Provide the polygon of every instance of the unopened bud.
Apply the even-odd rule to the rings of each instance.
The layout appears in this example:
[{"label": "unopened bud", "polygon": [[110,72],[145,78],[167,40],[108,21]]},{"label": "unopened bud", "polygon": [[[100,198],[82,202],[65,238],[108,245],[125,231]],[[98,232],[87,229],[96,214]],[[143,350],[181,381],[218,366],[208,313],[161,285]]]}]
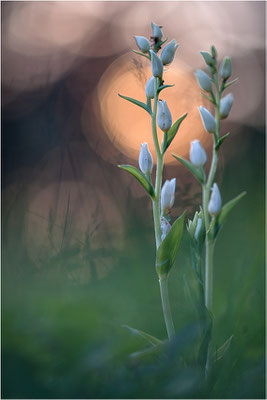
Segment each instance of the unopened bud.
[{"label": "unopened bud", "polygon": [[211,56],[208,52],[202,51],[200,52],[203,57],[205,61],[208,66],[214,66],[215,64],[215,60],[212,55]]},{"label": "unopened bud", "polygon": [[175,54],[176,51],[178,47],[178,43],[177,45],[174,39],[166,45],[162,51],[161,56],[162,57],[160,57],[163,64],[163,65],[167,65],[171,63],[173,61]]},{"label": "unopened bud", "polygon": [[231,62],[230,58],[227,55],[222,62],[220,69],[220,74],[223,79],[226,80],[230,77],[232,73],[232,69]]},{"label": "unopened bud", "polygon": [[200,245],[203,244],[203,240],[205,239],[205,225],[202,211],[195,213],[193,220],[189,220],[187,225],[187,229],[190,236],[192,240],[198,242]]},{"label": "unopened bud", "polygon": [[193,165],[197,167],[199,167],[204,166],[207,161],[207,156],[205,151],[201,145],[199,140],[195,140],[191,142],[190,155],[190,160]]},{"label": "unopened bud", "polygon": [[172,125],[172,117],[169,109],[167,105],[166,100],[163,100],[158,102],[158,106],[157,121],[159,128],[164,132],[169,130]]},{"label": "unopened bud", "polygon": [[233,95],[230,93],[221,99],[220,106],[220,115],[222,119],[226,118],[229,114],[233,103]]},{"label": "unopened bud", "polygon": [[211,113],[203,106],[200,106],[199,109],[204,127],[208,133],[215,133],[216,131],[216,123],[215,119]]},{"label": "unopened bud", "polygon": [[160,78],[162,77],[163,69],[163,65],[161,60],[153,50],[150,50],[151,59],[151,63],[152,73],[154,77],[158,77]]},{"label": "unopened bud", "polygon": [[134,36],[136,43],[140,50],[144,53],[148,53],[150,49],[150,44],[147,38],[146,38],[142,36]]},{"label": "unopened bud", "polygon": [[200,240],[205,234],[204,220],[202,218],[198,218],[195,230],[194,237],[197,242],[200,241]]},{"label": "unopened bud", "polygon": [[198,70],[195,71],[195,75],[199,85],[204,91],[211,92],[212,90],[212,84],[211,80],[207,74],[203,71],[198,69]]},{"label": "unopened bud", "polygon": [[147,82],[146,84],[145,91],[147,97],[151,99],[155,98],[154,97],[155,80],[155,78],[153,75]]},{"label": "unopened bud", "polygon": [[174,203],[175,194],[176,178],[171,179],[173,180],[166,180],[162,188],[161,193],[161,211],[171,209]]},{"label": "unopened bud", "polygon": [[214,183],[212,188],[212,192],[208,206],[208,211],[211,216],[215,216],[218,215],[221,209],[222,203],[219,189],[216,183]]},{"label": "unopened bud", "polygon": [[170,230],[171,229],[171,225],[167,220],[165,217],[161,216],[160,219],[161,233],[162,231],[161,240],[163,240],[164,239]]},{"label": "unopened bud", "polygon": [[142,145],[141,143],[141,150],[139,156],[139,165],[140,169],[145,175],[149,173],[150,174],[151,174],[153,167],[153,161],[151,153],[150,153],[148,148],[147,143],[143,143]]},{"label": "unopened bud", "polygon": [[152,22],[152,26],[153,34],[154,39],[161,40],[161,39],[163,35],[161,29],[161,27]]},{"label": "unopened bud", "polygon": [[217,57],[217,53],[216,49],[214,45],[212,45],[211,48],[211,53],[213,58],[216,59]]}]

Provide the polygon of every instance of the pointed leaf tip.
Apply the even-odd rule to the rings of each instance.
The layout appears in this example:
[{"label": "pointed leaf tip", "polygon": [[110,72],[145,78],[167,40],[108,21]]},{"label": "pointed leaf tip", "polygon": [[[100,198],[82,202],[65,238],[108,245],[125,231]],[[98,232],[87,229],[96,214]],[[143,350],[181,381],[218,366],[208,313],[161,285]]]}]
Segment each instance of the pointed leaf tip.
[{"label": "pointed leaf tip", "polygon": [[128,172],[135,177],[151,197],[153,200],[155,196],[153,185],[152,187],[152,185],[148,180],[144,174],[135,167],[130,165],[119,165],[119,169],[120,168]]},{"label": "pointed leaf tip", "polygon": [[138,106],[142,108],[149,113],[150,116],[152,114],[151,110],[147,105],[147,104],[133,98],[126,96],[122,95],[118,93],[119,97],[120,97]]}]

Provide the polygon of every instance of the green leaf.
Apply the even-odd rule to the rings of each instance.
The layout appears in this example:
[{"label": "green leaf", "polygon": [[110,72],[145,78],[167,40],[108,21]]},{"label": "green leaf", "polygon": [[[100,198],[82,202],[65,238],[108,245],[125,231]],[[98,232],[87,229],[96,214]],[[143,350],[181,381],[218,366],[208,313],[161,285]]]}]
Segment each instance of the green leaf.
[{"label": "green leaf", "polygon": [[137,100],[130,97],[124,96],[120,94],[118,94],[120,97],[138,106],[142,108],[146,111],[151,115],[152,115],[152,113],[148,106],[146,106],[148,105],[142,102]]},{"label": "green leaf", "polygon": [[185,211],[180,217],[176,219],[167,235],[161,243],[157,251],[156,269],[159,277],[167,276],[174,262],[179,249],[182,237]]},{"label": "green leaf", "polygon": [[231,200],[223,206],[221,211],[219,215],[218,216],[218,220],[219,228],[222,226],[226,218],[235,205],[246,195],[246,192],[244,191],[233,199]]},{"label": "green leaf", "polygon": [[216,104],[216,100],[215,102],[214,99],[201,92],[201,95],[215,105]]},{"label": "green leaf", "polygon": [[136,50],[132,50],[133,52],[137,54],[145,57],[149,60],[150,60],[150,57],[144,53],[141,52]]},{"label": "green leaf", "polygon": [[170,85],[163,85],[158,88],[158,94],[164,89],[166,88],[173,87],[176,85],[174,84]]},{"label": "green leaf", "polygon": [[168,37],[163,41],[161,41],[161,40],[156,43],[153,49],[153,50],[156,54],[164,44],[168,41]]},{"label": "green leaf", "polygon": [[183,120],[186,118],[187,114],[188,113],[186,113],[175,122],[168,131],[167,134],[167,140],[163,149],[162,148],[162,153],[166,153],[165,152],[171,143],[175,136]]},{"label": "green leaf", "polygon": [[217,150],[219,149],[221,145],[224,141],[230,134],[230,132],[227,133],[223,136],[219,138],[216,144],[215,149]]},{"label": "green leaf", "polygon": [[233,80],[225,84],[224,83],[223,90],[231,86],[239,80],[239,78],[237,78]]},{"label": "green leaf", "polygon": [[161,340],[153,336],[142,331],[131,327],[127,325],[125,325],[121,326],[127,329],[133,334],[143,338],[144,339],[148,342],[153,346],[156,346],[163,343]]},{"label": "green leaf", "polygon": [[232,340],[234,336],[235,335],[231,335],[221,347],[214,352],[213,357],[213,361],[215,362],[223,358],[223,357],[228,350],[231,344]]},{"label": "green leaf", "polygon": [[174,158],[175,158],[179,161],[190,170],[201,185],[204,184],[206,179],[204,169],[195,167],[192,163],[174,154],[172,154]]},{"label": "green leaf", "polygon": [[151,197],[152,199],[156,196],[155,195],[154,189],[152,185],[148,180],[144,174],[135,167],[130,165],[118,165],[118,167],[125,170],[135,177],[141,184]]}]

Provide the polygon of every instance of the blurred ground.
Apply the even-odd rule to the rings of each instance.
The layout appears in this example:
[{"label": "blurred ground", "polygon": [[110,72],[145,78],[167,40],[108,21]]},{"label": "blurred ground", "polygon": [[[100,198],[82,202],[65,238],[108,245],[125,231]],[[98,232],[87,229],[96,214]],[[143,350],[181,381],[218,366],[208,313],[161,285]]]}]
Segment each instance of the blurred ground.
[{"label": "blurred ground", "polygon": [[[265,78],[264,2],[2,2],[2,347],[3,367],[2,398],[264,398],[265,323],[264,218],[265,113],[264,100]],[[130,50],[136,47],[132,35],[149,36],[151,21],[161,24],[165,35],[178,41],[177,60],[165,75],[175,84],[174,95],[168,94],[174,119],[189,111],[189,116],[172,150],[187,157],[191,136],[200,137],[209,153],[210,142],[199,123],[196,108],[202,101],[193,75],[194,69],[205,67],[199,52],[216,45],[220,60],[225,54],[232,57],[234,78],[239,76],[239,82],[231,89],[235,100],[230,119],[223,122],[224,133],[231,131],[231,136],[224,144],[217,178],[224,203],[245,189],[248,193],[231,215],[217,241],[215,259],[214,313],[215,317],[214,346],[220,346],[231,334],[235,334],[231,351],[216,369],[213,384],[202,388],[200,371],[193,365],[177,365],[170,354],[179,354],[193,347],[196,318],[184,292],[184,276],[191,277],[186,234],[170,279],[170,290],[178,337],[166,360],[134,367],[127,362],[128,354],[146,345],[135,340],[121,325],[130,325],[164,339],[166,335],[163,322],[157,281],[153,263],[154,255],[151,206],[142,189],[125,173],[117,168],[118,163],[136,164],[140,143],[150,135],[146,120],[137,119],[135,106],[125,109],[116,92],[125,89],[130,96],[137,92],[141,100],[143,84],[149,76],[145,65]],[[200,188],[191,175],[169,157],[164,178],[177,177],[176,199],[172,217],[176,218],[185,208],[190,218],[201,200]]]}]

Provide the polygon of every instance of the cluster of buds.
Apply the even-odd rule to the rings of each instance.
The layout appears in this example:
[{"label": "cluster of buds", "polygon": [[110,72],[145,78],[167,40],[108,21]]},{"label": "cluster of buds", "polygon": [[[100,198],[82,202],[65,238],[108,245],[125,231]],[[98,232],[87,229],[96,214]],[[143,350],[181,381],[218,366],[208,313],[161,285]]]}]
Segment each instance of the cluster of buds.
[{"label": "cluster of buds", "polygon": [[[216,106],[216,100],[213,91],[212,81],[214,83],[214,79],[211,79],[206,72],[198,69],[195,73],[196,78],[200,88],[206,92],[212,94],[210,99]],[[209,110],[207,110],[204,106],[200,106],[199,109],[203,124],[206,131],[215,135],[216,135],[216,121],[214,117]],[[222,79],[222,85],[220,91],[220,95],[225,87],[226,82],[231,75],[232,72],[231,61],[229,57],[225,57],[221,65],[220,70],[220,75]],[[220,99],[220,118],[227,118],[230,112],[231,108],[233,104],[233,96],[231,93]],[[201,52],[201,53],[210,69],[213,78],[213,74],[216,69],[216,54],[214,58],[213,56],[206,52]]]},{"label": "cluster of buds", "polygon": [[[199,69],[195,71],[195,76],[200,87],[203,91],[210,95],[210,97],[204,94],[203,95],[216,106],[217,113],[217,117],[223,119],[228,117],[233,103],[233,96],[231,93],[222,98],[221,95],[226,86],[226,82],[230,77],[232,72],[231,61],[229,57],[225,57],[222,62],[219,71],[222,82],[220,88],[219,85],[218,78],[215,77],[217,72],[216,66],[216,62],[217,53],[213,45],[211,49],[211,55],[207,52],[201,52],[202,55],[208,67],[211,77],[205,72]],[[219,142],[219,127],[213,114],[203,106],[198,107],[201,117],[203,125],[206,131],[214,135],[215,147]],[[190,160],[193,165],[198,168],[202,168],[207,161],[207,156],[205,151],[198,140],[191,141],[190,156]],[[220,213],[222,205],[220,193],[218,186],[215,182],[211,190],[212,191],[208,207],[209,214],[214,217]],[[213,83],[214,83],[218,92],[216,99],[213,89]]]},{"label": "cluster of buds", "polygon": [[[174,39],[169,42],[163,49],[159,58],[157,53],[161,47],[165,42],[162,42],[163,33],[160,26],[159,26],[152,22],[153,40],[152,44],[153,49],[150,48],[150,44],[148,39],[142,36],[134,36],[138,47],[151,61],[151,69],[152,75],[147,82],[145,88],[146,97],[150,100],[156,98],[156,79],[158,79],[160,84],[162,84],[163,69],[165,65],[169,65],[173,61],[178,45]],[[163,240],[171,226],[169,222],[165,217],[170,211],[174,203],[176,179],[174,178],[171,180],[166,180],[162,188],[160,200],[161,208],[161,225],[162,235],[161,239]],[[158,100],[157,105],[157,125],[164,133],[168,132],[172,125],[172,116],[167,104],[166,100]],[[146,175],[151,174],[153,166],[153,162],[151,154],[148,149],[147,143],[141,144],[141,149],[139,157],[139,166],[141,171]]]},{"label": "cluster of buds", "polygon": [[193,243],[196,243],[202,245],[204,241],[205,237],[205,226],[203,213],[202,208],[200,211],[195,213],[193,220],[188,220],[187,229],[188,232],[191,239]]}]

